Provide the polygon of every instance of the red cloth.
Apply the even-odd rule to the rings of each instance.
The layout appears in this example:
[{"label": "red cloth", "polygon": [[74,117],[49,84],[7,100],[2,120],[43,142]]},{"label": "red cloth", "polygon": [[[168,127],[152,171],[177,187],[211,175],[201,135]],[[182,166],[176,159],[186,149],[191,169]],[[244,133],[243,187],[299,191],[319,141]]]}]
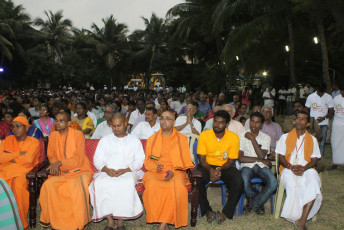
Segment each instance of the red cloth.
[{"label": "red cloth", "polygon": [[7,137],[10,133],[10,123],[5,121],[0,121],[0,140],[2,140],[6,138],[6,135]]}]

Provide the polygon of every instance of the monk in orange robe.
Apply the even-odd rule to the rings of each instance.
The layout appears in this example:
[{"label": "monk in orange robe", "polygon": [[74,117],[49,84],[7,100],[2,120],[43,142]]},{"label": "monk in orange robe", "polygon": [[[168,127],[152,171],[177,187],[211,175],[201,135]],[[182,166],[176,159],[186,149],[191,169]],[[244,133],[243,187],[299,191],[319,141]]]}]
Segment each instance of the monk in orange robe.
[{"label": "monk in orange robe", "polygon": [[150,137],[147,142],[146,151],[146,156],[144,165],[147,171],[143,178],[143,183],[145,187],[143,194],[143,201],[146,214],[146,221],[150,223],[160,222],[159,230],[169,229],[168,224],[172,224],[177,228],[188,225],[188,194],[186,184],[190,183],[187,175],[186,170],[194,167],[191,159],[188,142],[187,138],[174,128],[175,120],[175,116],[173,112],[166,111],[161,115],[160,122],[161,129]]},{"label": "monk in orange robe", "polygon": [[81,131],[75,130],[69,127],[70,123],[70,114],[66,112],[59,112],[56,116],[55,122],[57,131],[53,132],[49,138],[48,151],[48,156],[50,165],[47,169],[50,175],[42,186],[39,199],[41,208],[40,224],[44,227],[50,227],[53,229],[73,230],[78,229],[84,229],[91,220],[89,205],[89,196],[88,187],[92,179],[93,172],[88,159],[85,154],[85,140],[84,135]]},{"label": "monk in orange robe", "polygon": [[7,182],[14,194],[19,210],[19,214],[24,229],[29,229],[29,225],[27,221],[29,206],[29,193],[27,189],[28,185],[28,182],[25,175],[34,168],[38,164],[38,160],[40,149],[39,141],[32,137],[27,136],[29,124],[26,118],[22,117],[17,117],[12,121],[11,128],[14,135],[9,136],[0,144],[0,177]]}]

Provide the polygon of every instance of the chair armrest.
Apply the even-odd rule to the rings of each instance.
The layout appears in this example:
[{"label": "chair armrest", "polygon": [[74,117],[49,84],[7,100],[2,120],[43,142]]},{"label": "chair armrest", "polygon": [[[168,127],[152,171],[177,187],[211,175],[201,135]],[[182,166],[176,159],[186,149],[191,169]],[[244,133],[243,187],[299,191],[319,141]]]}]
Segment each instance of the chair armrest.
[{"label": "chair armrest", "polygon": [[26,178],[28,179],[32,179],[36,178],[36,174],[41,170],[47,166],[49,165],[48,161],[44,161],[34,167],[31,171],[26,174]]},{"label": "chair armrest", "polygon": [[189,170],[191,169],[187,170],[187,174],[188,173],[190,179],[193,178],[202,178],[202,173],[196,168],[192,168],[194,169]]},{"label": "chair armrest", "polygon": [[48,168],[49,164],[48,164],[42,168],[38,173],[37,171],[37,177],[40,178],[47,179],[49,174],[49,173],[46,169]]}]

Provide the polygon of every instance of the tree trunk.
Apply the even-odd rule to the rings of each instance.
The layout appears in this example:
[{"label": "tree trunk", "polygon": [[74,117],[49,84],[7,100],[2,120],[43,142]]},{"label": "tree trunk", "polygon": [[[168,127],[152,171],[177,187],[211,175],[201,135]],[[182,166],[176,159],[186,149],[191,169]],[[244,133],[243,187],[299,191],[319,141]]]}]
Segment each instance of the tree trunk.
[{"label": "tree trunk", "polygon": [[290,61],[289,65],[290,67],[290,77],[291,83],[296,83],[295,66],[295,50],[294,35],[293,24],[289,17],[288,19],[287,17],[288,32],[289,34],[289,40],[290,52],[289,50],[290,57],[289,55]]},{"label": "tree trunk", "polygon": [[322,57],[323,75],[323,82],[327,84],[327,89],[329,93],[331,89],[331,81],[329,71],[329,62],[328,55],[327,46],[325,38],[325,32],[324,25],[322,20],[319,20],[317,25],[318,29],[321,47]]}]

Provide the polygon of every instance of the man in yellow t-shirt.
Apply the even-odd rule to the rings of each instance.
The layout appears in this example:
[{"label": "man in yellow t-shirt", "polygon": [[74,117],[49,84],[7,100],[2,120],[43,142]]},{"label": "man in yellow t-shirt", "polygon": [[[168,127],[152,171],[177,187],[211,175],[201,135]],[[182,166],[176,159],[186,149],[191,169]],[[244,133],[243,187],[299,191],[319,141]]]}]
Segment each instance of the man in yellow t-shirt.
[{"label": "man in yellow t-shirt", "polygon": [[[234,167],[235,160],[238,159],[239,147],[239,138],[237,134],[227,130],[230,120],[230,115],[225,110],[220,110],[214,114],[213,129],[206,130],[200,134],[198,143],[197,152],[199,156],[199,163],[198,168],[202,173],[202,177],[198,182],[198,186],[200,194],[200,204],[202,216],[206,215],[207,219],[207,222],[211,223],[216,219],[218,224],[220,224],[227,219],[232,219],[238,201],[244,189],[244,183],[239,171]],[[225,183],[228,191],[228,197],[226,205],[223,208],[222,212],[214,212],[210,206],[207,197],[206,186],[210,181],[213,182],[221,180]]]}]

